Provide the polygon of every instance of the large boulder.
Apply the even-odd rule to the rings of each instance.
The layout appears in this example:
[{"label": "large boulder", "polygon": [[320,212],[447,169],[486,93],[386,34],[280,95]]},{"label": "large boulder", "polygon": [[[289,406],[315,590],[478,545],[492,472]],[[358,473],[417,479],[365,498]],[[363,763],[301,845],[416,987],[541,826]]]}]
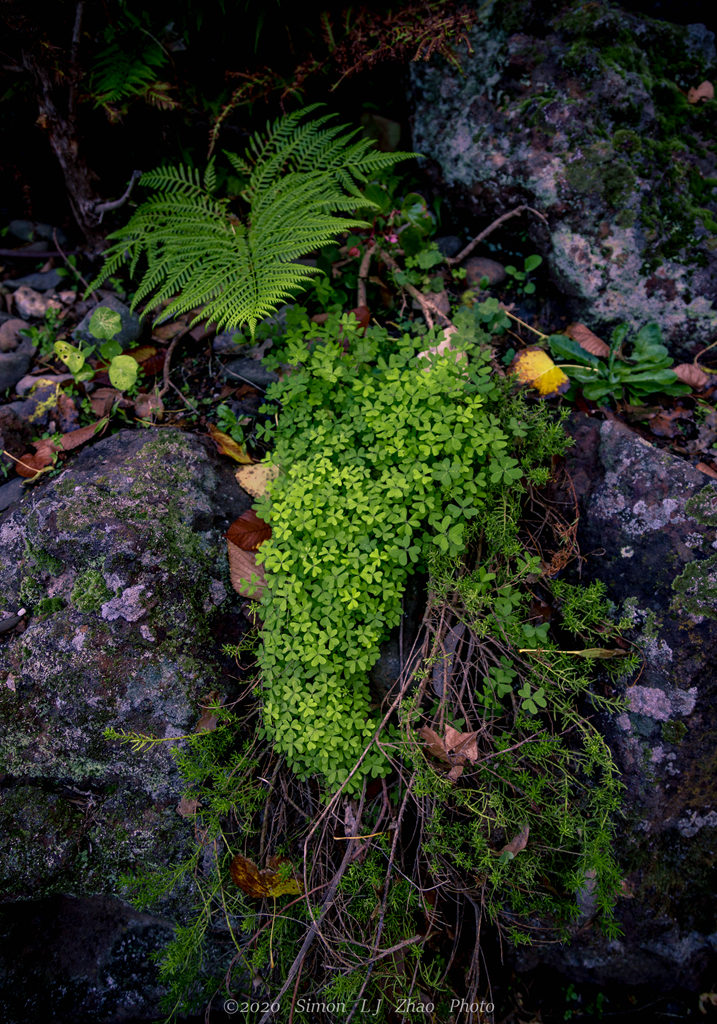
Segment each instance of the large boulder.
[{"label": "large boulder", "polygon": [[567,460],[581,508],[580,545],[584,555],[583,580],[602,579],[610,597],[632,624],[631,639],[643,657],[639,673],[621,683],[627,709],[619,717],[604,719],[603,726],[625,784],[624,815],[618,830],[618,854],[624,870],[623,893],[616,910],[624,935],[612,941],[584,926],[570,945],[523,954],[523,967],[547,962],[579,982],[652,986],[657,989],[703,991],[716,962],[717,936],[714,925],[714,857],[717,838],[717,793],[714,737],[717,726],[717,674],[714,669],[717,640],[717,485],[692,465],[654,447],[618,421],[604,422],[574,413],[572,430],[576,443]]},{"label": "large boulder", "polygon": [[[251,501],[236,485],[231,470],[198,439],[172,428],[119,433],[83,451],[56,480],[36,486],[0,518],[0,620],[27,608],[25,630],[0,634],[0,945],[13,947],[30,917],[69,948],[92,947],[90,974],[79,960],[68,975],[61,949],[10,967],[0,1000],[6,1022],[46,1019],[50,996],[71,982],[77,1000],[66,1017],[52,1004],[53,1019],[57,1021],[151,1019],[157,1015],[156,991],[146,980],[146,956],[167,940],[173,918],[182,916],[190,896],[188,884],[159,906],[160,918],[138,914],[117,900],[123,874],[177,865],[191,852],[195,840],[191,824],[177,812],[182,786],[169,741],[139,753],[103,737],[107,727],[168,739],[195,731],[206,695],[227,692],[220,643],[238,637],[240,614],[228,577],[223,531]],[[43,1013],[24,1017],[18,1008],[35,993],[45,995]],[[118,956],[123,963],[121,991],[117,989]]]},{"label": "large boulder", "polygon": [[458,48],[461,70],[441,62],[413,64],[414,148],[437,164],[443,181],[472,212],[473,230],[523,202],[546,215],[548,226],[531,214],[524,217],[534,247],[545,257],[556,285],[570,300],[572,314],[603,330],[623,321],[636,328],[649,321],[659,321],[675,354],[684,357],[713,336],[717,319],[717,149],[714,132],[715,100],[695,99],[688,91],[713,76],[716,60],[713,34],[700,25],[676,26],[628,12],[606,0],[549,5],[523,0],[493,5],[489,21],[480,20],[469,36],[472,49]]}]

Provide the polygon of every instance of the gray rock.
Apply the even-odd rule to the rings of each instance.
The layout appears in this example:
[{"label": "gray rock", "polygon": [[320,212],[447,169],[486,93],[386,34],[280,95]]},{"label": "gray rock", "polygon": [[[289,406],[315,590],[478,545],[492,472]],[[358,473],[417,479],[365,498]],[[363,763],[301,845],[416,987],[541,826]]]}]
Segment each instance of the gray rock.
[{"label": "gray rock", "polygon": [[246,357],[233,360],[222,367],[222,374],[226,380],[238,386],[242,383],[249,383],[265,391],[271,383],[279,380],[278,375],[266,369],[259,360]]},{"label": "gray rock", "polygon": [[[194,843],[192,826],[176,812],[182,785],[167,742],[139,754],[102,736],[106,726],[164,737],[179,736],[196,728],[202,695],[229,685],[222,681],[216,623],[221,609],[239,609],[226,570],[224,530],[251,501],[235,485],[231,468],[194,437],[169,429],[119,433],[84,450],[60,476],[33,489],[18,506],[0,517],[0,595],[11,612],[22,605],[31,611],[25,632],[0,637],[0,772],[5,782],[0,799],[0,885],[7,913],[23,919],[37,895],[77,898],[79,932],[64,935],[78,945],[100,928],[96,914],[108,914],[106,900],[121,895],[120,874],[180,863]],[[133,963],[139,973],[127,992],[119,993],[109,971],[97,979],[96,967],[112,962],[120,937],[113,924],[82,976],[86,991],[77,1005],[88,1012],[96,1000],[135,996],[143,1007],[147,946],[125,947],[129,974]],[[146,916],[139,922],[126,907],[127,935],[147,929],[153,949],[167,937],[167,919]],[[188,897],[188,884],[158,908],[165,914],[181,913]],[[24,984],[21,965],[10,965],[6,990]],[[79,1018],[53,1005],[53,1019],[70,1024]],[[106,1011],[97,1009],[97,1020],[125,1019]],[[51,949],[47,959],[61,958],[61,950]],[[17,1015],[3,1018],[18,1024],[26,1019]],[[51,984],[59,987],[62,977],[56,973]]]},{"label": "gray rock", "polygon": [[[67,237],[61,229],[55,228],[51,225],[27,220],[16,219],[11,221],[8,226],[9,233],[19,240],[31,242],[34,239],[43,239],[49,241],[53,241],[53,232],[56,231],[58,242],[63,246],[67,244]],[[47,245],[40,245],[39,249],[46,249]]]},{"label": "gray rock", "polygon": [[16,477],[0,485],[0,511],[3,511],[16,503],[23,495],[23,481],[20,477]]},{"label": "gray rock", "polygon": [[618,851],[624,873],[625,898],[618,900],[617,914],[625,935],[611,942],[582,928],[570,945],[520,954],[523,969],[546,963],[570,974],[572,980],[601,984],[651,985],[663,991],[683,987],[697,992],[717,949],[713,912],[714,846],[717,835],[717,790],[714,767],[714,734],[717,727],[717,675],[714,670],[714,652],[717,648],[717,486],[689,464],[650,445],[618,421],[602,423],[574,413],[572,431],[577,441],[567,460],[581,507],[580,547],[586,557],[582,580],[602,579],[610,597],[633,622],[632,640],[644,659],[638,678],[623,681],[620,689],[627,701],[627,712],[602,723],[625,784],[624,819],[620,824]]},{"label": "gray rock", "polygon": [[30,339],[25,339],[12,351],[0,353],[0,393],[11,390],[20,379],[26,374],[35,351],[35,347]]},{"label": "gray rock", "polygon": [[134,342],[138,340],[142,332],[142,325],[139,318],[124,304],[113,295],[104,298],[101,302],[96,304],[89,310],[73,332],[73,339],[78,342],[82,342],[90,344],[97,344],[98,340],[91,334],[89,327],[92,316],[97,309],[102,307],[114,310],[120,314],[122,324],[121,329],[115,339],[121,346],[123,350],[128,349]]},{"label": "gray rock", "polygon": [[3,282],[5,286],[12,289],[23,285],[40,292],[51,291],[60,288],[62,285],[67,283],[67,276],[60,274],[55,268],[48,271],[32,273],[19,278],[11,279]]},{"label": "gray rock", "polygon": [[[600,333],[624,322],[635,328],[657,320],[675,356],[686,359],[713,337],[717,321],[717,193],[701,183],[717,176],[717,148],[704,111],[690,105],[665,68],[676,68],[692,44],[691,80],[709,77],[708,35],[636,15],[602,0],[588,6],[577,0],[550,13],[536,0],[526,0],[517,18],[515,5],[494,5],[492,21],[479,23],[470,34],[472,52],[460,51],[460,72],[441,62],[413,64],[414,148],[437,163],[444,181],[470,215],[469,231],[473,233],[513,206],[525,203],[547,215],[548,226],[526,212],[519,223],[530,231],[529,251],[539,251],[559,288],[570,300],[572,314]],[[621,49],[610,49],[619,37]]]}]

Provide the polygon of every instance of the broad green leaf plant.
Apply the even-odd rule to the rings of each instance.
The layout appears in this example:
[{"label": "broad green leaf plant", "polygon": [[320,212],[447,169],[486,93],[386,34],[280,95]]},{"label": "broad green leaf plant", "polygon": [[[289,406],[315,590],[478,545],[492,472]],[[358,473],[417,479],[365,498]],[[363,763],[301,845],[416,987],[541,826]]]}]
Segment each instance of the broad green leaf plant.
[{"label": "broad green leaf plant", "polygon": [[151,307],[163,306],[161,320],[203,307],[195,320],[206,320],[225,330],[247,324],[252,334],[258,321],[307,287],[319,270],[300,260],[333,240],[338,233],[367,223],[347,215],[358,207],[376,206],[362,194],[359,186],[412,153],[380,153],[368,139],[357,138],[358,132],[331,123],[335,115],[327,114],[307,119],[319,109],[318,103],[281,118],[253,138],[243,155],[224,154],[243,183],[236,210],[228,197],[218,198],[216,168],[211,160],[204,173],[185,165],[163,167],[143,175],[139,182],[154,193],[140,205],[127,225],[109,236],[115,243],[107,251],[105,265],[91,287],[97,287],[128,261],[131,274],[135,274],[142,257],[146,262],[132,308],[145,301]]}]

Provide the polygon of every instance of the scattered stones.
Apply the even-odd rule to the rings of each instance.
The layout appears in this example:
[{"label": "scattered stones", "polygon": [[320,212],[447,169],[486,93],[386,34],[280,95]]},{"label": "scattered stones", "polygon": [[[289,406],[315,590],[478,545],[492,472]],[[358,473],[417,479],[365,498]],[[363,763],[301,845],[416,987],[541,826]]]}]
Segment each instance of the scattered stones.
[{"label": "scattered stones", "polygon": [[43,318],[49,307],[60,311],[62,304],[58,298],[42,294],[25,285],[21,285],[14,293],[14,300],[16,308],[22,318]]},{"label": "scattered stones", "polygon": [[18,318],[9,318],[0,323],[0,352],[8,352],[16,349],[22,340],[22,336],[18,333],[29,326],[26,321]]},{"label": "scattered stones", "polygon": [[0,394],[13,388],[18,381],[27,373],[32,358],[35,352],[35,347],[30,339],[25,339],[12,351],[0,352]]},{"label": "scattered stones", "polygon": [[66,283],[67,279],[66,275],[62,274],[55,268],[48,271],[43,271],[29,274],[18,278],[6,280],[3,284],[12,289],[20,287],[26,287],[38,292],[43,292],[52,291],[60,288],[63,283]]}]

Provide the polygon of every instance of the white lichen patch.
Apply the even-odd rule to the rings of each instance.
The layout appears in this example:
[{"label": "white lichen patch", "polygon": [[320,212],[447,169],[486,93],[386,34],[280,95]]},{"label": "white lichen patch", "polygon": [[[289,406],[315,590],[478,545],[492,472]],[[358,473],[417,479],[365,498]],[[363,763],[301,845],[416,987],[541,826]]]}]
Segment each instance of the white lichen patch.
[{"label": "white lichen patch", "polygon": [[71,646],[78,652],[84,648],[87,635],[87,626],[82,626],[74,636],[71,642]]},{"label": "white lichen patch", "polygon": [[149,642],[156,642],[156,638],[150,629],[145,623],[140,626],[140,633],[143,638]]},{"label": "white lichen patch", "polygon": [[139,584],[123,591],[120,596],[114,598],[102,605],[101,610],[102,617],[107,620],[114,620],[121,617],[130,622],[134,622],[146,615],[147,611],[142,602],[142,593],[146,588],[144,584]]},{"label": "white lichen patch", "polygon": [[713,828],[717,827],[717,812],[710,810],[704,815],[695,810],[688,810],[683,818],[678,820],[677,824],[677,828],[680,833],[687,838],[690,838],[697,834],[700,830],[706,827]]},{"label": "white lichen patch", "polygon": [[691,714],[695,706],[697,697],[697,688],[693,687],[686,691],[674,690],[669,693],[662,689],[637,685],[628,688],[626,693],[632,713],[643,715],[658,721],[669,721],[677,716],[685,716]]}]

